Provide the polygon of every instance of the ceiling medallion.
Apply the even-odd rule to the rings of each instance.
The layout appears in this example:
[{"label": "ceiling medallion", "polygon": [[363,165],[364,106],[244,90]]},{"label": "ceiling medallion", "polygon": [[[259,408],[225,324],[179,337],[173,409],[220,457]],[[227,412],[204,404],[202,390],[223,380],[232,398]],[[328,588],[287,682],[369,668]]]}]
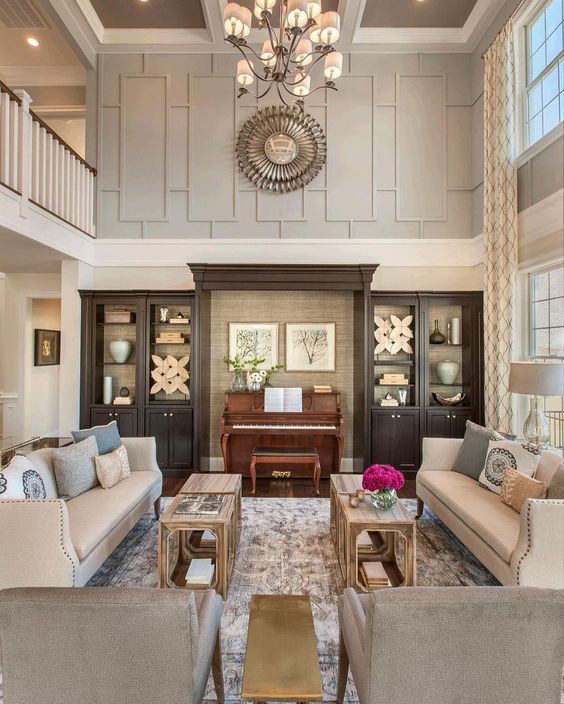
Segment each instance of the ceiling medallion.
[{"label": "ceiling medallion", "polygon": [[[322,8],[320,0],[255,0],[254,14],[249,9],[235,2],[228,2],[224,10],[224,27],[226,34],[225,40],[240,52],[243,57],[237,64],[237,80],[240,86],[239,96],[249,94],[262,99],[275,85],[280,100],[285,104],[295,102],[303,108],[304,98],[317,90],[328,89],[336,90],[335,82],[342,74],[343,56],[334,47],[340,36],[340,15],[334,11],[321,12]],[[266,30],[262,49],[257,53],[247,40],[252,30],[253,15],[258,19],[258,30]],[[313,67],[324,59],[323,73],[325,82],[311,90],[311,75]],[[279,29],[274,28],[271,16],[278,1]],[[251,93],[249,87],[257,78],[258,90],[256,95]]]},{"label": "ceiling medallion", "polygon": [[259,111],[245,122],[240,130],[236,145],[236,153],[239,166],[248,179],[261,189],[284,193],[299,189],[313,180],[325,163],[327,146],[325,134],[317,121],[311,115],[305,114],[299,106],[269,106]]}]

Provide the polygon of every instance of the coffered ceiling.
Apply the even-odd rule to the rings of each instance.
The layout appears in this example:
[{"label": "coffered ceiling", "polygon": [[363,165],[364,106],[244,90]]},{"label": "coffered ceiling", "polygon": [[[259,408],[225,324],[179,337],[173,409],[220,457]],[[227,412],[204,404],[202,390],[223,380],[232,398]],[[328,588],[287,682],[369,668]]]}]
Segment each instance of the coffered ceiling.
[{"label": "coffered ceiling", "polygon": [[367,0],[361,20],[361,27],[416,28],[428,27],[433,28],[458,28],[463,27],[476,3],[476,0]]},{"label": "coffered ceiling", "polygon": [[169,0],[165,2],[153,0],[90,0],[92,5],[104,28],[117,28],[176,29],[180,28],[205,29],[206,25],[200,0]]}]

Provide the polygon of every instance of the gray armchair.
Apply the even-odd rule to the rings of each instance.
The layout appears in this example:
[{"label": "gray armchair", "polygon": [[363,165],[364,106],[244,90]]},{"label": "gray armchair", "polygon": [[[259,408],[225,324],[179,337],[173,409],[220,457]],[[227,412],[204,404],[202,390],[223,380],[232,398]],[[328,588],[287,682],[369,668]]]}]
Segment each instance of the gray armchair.
[{"label": "gray armchair", "polygon": [[342,704],[350,665],[361,704],[492,704],[559,704],[564,653],[564,590],[503,587],[451,587],[447,588],[408,588],[386,589],[360,596],[348,588],[338,601],[341,636],[337,703]]},{"label": "gray armchair", "polygon": [[0,591],[0,648],[5,703],[10,704],[101,704],[134,703],[201,704],[209,675],[212,669],[218,702],[224,701],[219,627],[223,608],[223,600],[212,589],[194,596],[194,592],[147,589],[83,588],[31,588]]}]

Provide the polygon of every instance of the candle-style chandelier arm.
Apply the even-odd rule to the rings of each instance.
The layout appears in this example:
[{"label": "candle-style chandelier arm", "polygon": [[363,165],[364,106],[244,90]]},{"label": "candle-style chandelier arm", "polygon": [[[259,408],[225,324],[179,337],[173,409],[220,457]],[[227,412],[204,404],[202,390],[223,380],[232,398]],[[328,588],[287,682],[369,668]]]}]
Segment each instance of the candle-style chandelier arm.
[{"label": "candle-style chandelier arm", "polygon": [[273,52],[274,52],[276,48],[279,44],[279,41],[274,31],[270,21],[270,13],[266,12],[262,12],[262,19],[267,29],[269,36],[269,38]]},{"label": "candle-style chandelier arm", "polygon": [[315,46],[311,52],[305,55],[299,60],[291,59],[290,63],[300,66],[305,66],[304,62],[311,57],[315,57],[314,63],[317,63],[318,60],[327,56],[331,53],[335,52],[337,50],[331,46],[325,47]]},{"label": "candle-style chandelier arm", "polygon": [[259,94],[255,94],[247,88],[239,88],[239,98],[243,95],[250,95],[253,99],[259,100],[265,96],[271,90],[273,83],[269,82],[264,92]]},{"label": "candle-style chandelier arm", "polygon": [[310,91],[309,95],[310,95],[320,90],[327,89],[338,91],[333,81],[326,81],[325,83],[317,87]]},{"label": "candle-style chandelier arm", "polygon": [[275,79],[270,75],[262,75],[256,72],[253,66],[245,52],[243,48],[250,49],[251,51],[257,58],[262,64],[262,59],[256,53],[248,44],[242,45],[237,42],[232,41],[230,37],[224,39],[238,49],[247,63],[249,69],[254,76],[262,81],[272,82]]},{"label": "candle-style chandelier arm", "polygon": [[284,75],[288,74],[290,60],[295,48],[296,42],[297,37],[298,39],[298,33],[293,33],[292,40],[287,53],[286,60],[284,64],[283,71]]},{"label": "candle-style chandelier arm", "polygon": [[312,70],[317,63],[331,53],[336,50],[332,47],[331,51],[327,51],[317,56],[309,65],[300,67],[300,71],[302,74],[302,79],[299,81],[295,81],[294,85],[300,83],[311,74]]},{"label": "candle-style chandelier arm", "polygon": [[281,92],[280,88],[281,84],[282,86],[288,93],[294,97],[293,95],[287,88],[284,84],[277,83],[276,85],[278,94],[280,99],[283,103],[284,105],[288,106],[289,104],[284,97]]}]

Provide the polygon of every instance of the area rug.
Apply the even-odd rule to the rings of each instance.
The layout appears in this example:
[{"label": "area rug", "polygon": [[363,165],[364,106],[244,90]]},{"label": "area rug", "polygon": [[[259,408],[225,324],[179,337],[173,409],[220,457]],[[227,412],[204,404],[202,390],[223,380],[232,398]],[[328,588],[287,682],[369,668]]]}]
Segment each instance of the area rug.
[{"label": "area rug", "polygon": [[[239,702],[251,594],[305,594],[311,598],[325,695],[324,701],[335,702],[338,654],[337,598],[343,588],[335,551],[329,535],[329,499],[264,499],[244,498],[242,509],[242,530],[222,623],[222,640],[227,703]],[[431,513],[426,511],[418,523],[417,557],[418,585],[425,586],[494,585],[498,582]],[[156,586],[157,549],[156,544],[156,521],[149,511],[92,579],[88,586]],[[359,702],[351,680],[347,692],[346,702]],[[215,694],[210,680],[205,702],[215,702]],[[415,514],[415,500],[406,500],[405,505],[411,513]]]}]

